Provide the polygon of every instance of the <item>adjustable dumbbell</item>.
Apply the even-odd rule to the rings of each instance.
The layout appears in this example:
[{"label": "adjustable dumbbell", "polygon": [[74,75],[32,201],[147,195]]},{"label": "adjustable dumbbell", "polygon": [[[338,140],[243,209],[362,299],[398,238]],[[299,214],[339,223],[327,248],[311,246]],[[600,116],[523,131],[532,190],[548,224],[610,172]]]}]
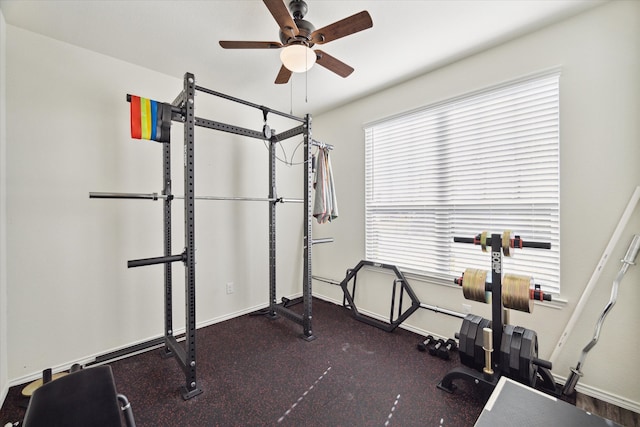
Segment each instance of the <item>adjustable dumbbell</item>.
[{"label": "adjustable dumbbell", "polygon": [[425,352],[430,344],[431,344],[434,340],[433,336],[429,335],[425,338],[425,340],[417,344],[417,349],[422,352]]},{"label": "adjustable dumbbell", "polygon": [[450,351],[454,350],[454,352],[457,348],[457,344],[456,341],[452,339],[448,339],[444,344],[445,345],[440,346],[437,351],[437,355],[441,358],[445,360],[449,360],[450,356]]}]

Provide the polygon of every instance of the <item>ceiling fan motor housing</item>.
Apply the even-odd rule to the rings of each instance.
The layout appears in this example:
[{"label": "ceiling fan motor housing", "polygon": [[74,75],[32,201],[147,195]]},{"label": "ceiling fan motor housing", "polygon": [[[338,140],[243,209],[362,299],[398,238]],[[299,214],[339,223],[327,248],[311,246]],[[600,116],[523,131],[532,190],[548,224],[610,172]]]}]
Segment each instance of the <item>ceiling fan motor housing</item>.
[{"label": "ceiling fan motor housing", "polygon": [[279,34],[281,43],[284,45],[295,44],[303,44],[309,47],[314,46],[311,42],[311,34],[316,30],[313,24],[303,19],[308,11],[308,6],[304,0],[292,0],[289,4],[289,9],[296,25],[298,29],[298,33],[296,36],[292,33],[287,34],[281,30]]},{"label": "ceiling fan motor housing", "polygon": [[308,21],[301,19],[294,19],[295,24],[298,28],[299,32],[297,36],[295,36],[292,34],[286,34],[280,30],[280,40],[283,45],[296,44],[304,44],[310,47],[314,45],[310,42],[311,38],[311,34],[315,31],[315,26]]}]

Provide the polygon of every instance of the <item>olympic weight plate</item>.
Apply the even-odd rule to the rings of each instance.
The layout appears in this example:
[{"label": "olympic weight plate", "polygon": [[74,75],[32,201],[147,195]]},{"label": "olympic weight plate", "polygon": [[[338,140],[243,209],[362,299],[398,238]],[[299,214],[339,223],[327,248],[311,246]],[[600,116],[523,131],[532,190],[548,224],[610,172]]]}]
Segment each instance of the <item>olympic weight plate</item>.
[{"label": "olympic weight plate", "polygon": [[478,326],[475,339],[474,354],[474,367],[478,370],[482,370],[485,366],[485,352],[483,347],[484,345],[484,338],[483,329],[491,326],[491,320],[482,317]]},{"label": "olympic weight plate", "polygon": [[[475,339],[479,323],[482,319],[482,317],[477,315],[468,315],[466,319],[467,320],[467,330],[464,339],[464,352],[460,351],[460,359],[463,364],[471,368],[475,368],[474,363],[474,351]],[[462,336],[461,339],[462,342]]]},{"label": "olympic weight plate", "polygon": [[520,354],[522,341],[522,337],[525,330],[526,329],[522,327],[516,326],[513,331],[510,348],[509,361],[509,377],[517,381],[521,382],[520,373]]},{"label": "olympic weight plate", "polygon": [[500,365],[504,374],[508,376],[511,339],[513,334],[514,326],[512,325],[504,325],[499,358],[500,356]]},{"label": "olympic weight plate", "polygon": [[532,360],[538,356],[538,346],[537,335],[535,331],[529,329],[525,329],[522,336],[522,340],[520,352],[520,370],[519,375],[522,382],[532,387],[534,386],[537,379],[537,365],[533,364]]},{"label": "olympic weight plate", "polygon": [[483,318],[480,316],[474,316],[471,320],[469,325],[469,329],[466,341],[466,357],[467,365],[471,368],[476,369],[475,360],[475,344],[476,336],[478,331],[479,325]]},{"label": "olympic weight plate", "polygon": [[469,366],[464,362],[468,362],[467,349],[466,351],[467,343],[466,344],[470,324],[471,320],[470,320],[474,315],[469,313],[463,320],[460,331],[458,339],[459,339],[459,353],[460,359],[463,364]]}]

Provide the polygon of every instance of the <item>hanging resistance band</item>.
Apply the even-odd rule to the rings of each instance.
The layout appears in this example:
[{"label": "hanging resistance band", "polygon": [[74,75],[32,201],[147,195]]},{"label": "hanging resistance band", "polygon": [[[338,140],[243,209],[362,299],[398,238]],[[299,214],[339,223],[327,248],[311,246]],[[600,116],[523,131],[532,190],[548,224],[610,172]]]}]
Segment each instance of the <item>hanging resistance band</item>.
[{"label": "hanging resistance band", "polygon": [[152,140],[160,142],[170,142],[171,114],[171,105],[136,96],[130,95],[131,129],[131,137],[135,139],[143,139]]}]

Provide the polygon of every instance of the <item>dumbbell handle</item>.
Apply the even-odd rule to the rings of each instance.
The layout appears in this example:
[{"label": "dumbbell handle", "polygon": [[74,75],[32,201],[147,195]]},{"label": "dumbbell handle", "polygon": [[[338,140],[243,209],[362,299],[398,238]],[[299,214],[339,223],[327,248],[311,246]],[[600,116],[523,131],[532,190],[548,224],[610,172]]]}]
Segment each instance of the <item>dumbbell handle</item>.
[{"label": "dumbbell handle", "polygon": [[422,343],[426,345],[430,344],[433,340],[433,338],[429,337],[425,339]]},{"label": "dumbbell handle", "polygon": [[446,343],[440,339],[438,340],[436,340],[434,345],[428,348],[428,351],[430,355],[436,355],[438,354],[438,350]]},{"label": "dumbbell handle", "polygon": [[418,350],[422,351],[426,351],[429,344],[434,341],[434,338],[431,336],[427,336],[426,339],[418,344],[417,345]]}]

